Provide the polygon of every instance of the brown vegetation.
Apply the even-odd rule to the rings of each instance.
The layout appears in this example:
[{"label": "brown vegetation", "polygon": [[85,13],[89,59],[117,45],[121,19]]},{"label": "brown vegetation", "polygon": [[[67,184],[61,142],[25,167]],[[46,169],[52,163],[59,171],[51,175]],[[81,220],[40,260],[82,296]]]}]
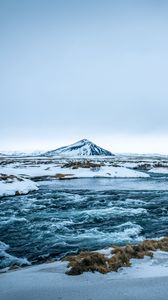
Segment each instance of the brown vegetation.
[{"label": "brown vegetation", "polygon": [[83,272],[87,272],[89,271],[93,272],[97,271],[101,273],[107,273],[107,267],[106,260],[105,256],[99,253],[95,252],[82,252],[78,255],[74,256],[68,256],[63,259],[66,260],[70,263],[69,264],[70,270],[67,271],[67,274],[70,275],[79,275],[83,273]]},{"label": "brown vegetation", "polygon": [[132,168],[135,170],[143,170],[148,171],[152,168],[168,168],[168,166],[167,161],[165,165],[165,162],[161,162],[153,163],[155,162],[150,163],[146,162],[147,163],[142,163]]},{"label": "brown vegetation", "polygon": [[16,179],[19,181],[23,181],[23,179],[21,179],[21,178],[14,175],[12,175],[0,174],[0,181],[12,182],[13,181]]},{"label": "brown vegetation", "polygon": [[35,181],[48,180],[58,180],[73,179],[78,178],[73,175],[75,174],[69,174],[57,173],[54,175],[45,175],[33,177],[34,182]]},{"label": "brown vegetation", "polygon": [[103,163],[96,163],[89,161],[80,161],[72,162],[73,161],[66,163],[61,167],[64,168],[70,168],[74,169],[83,168],[99,168],[105,164]]},{"label": "brown vegetation", "polygon": [[17,190],[15,193],[16,196],[19,196],[25,194]]},{"label": "brown vegetation", "polygon": [[49,177],[52,179],[59,179],[60,180],[67,179],[67,177],[71,177],[74,175],[72,174],[66,174],[58,173]]},{"label": "brown vegetation", "polygon": [[64,260],[69,262],[68,266],[70,269],[65,274],[72,275],[79,275],[87,271],[94,272],[96,271],[104,274],[112,271],[116,271],[122,267],[127,267],[131,266],[131,259],[134,258],[141,259],[145,257],[143,256],[148,256],[153,257],[153,252],[159,249],[163,251],[168,251],[168,236],[160,240],[146,240],[140,244],[136,245],[129,245],[122,247],[116,247],[114,246],[112,250],[112,254],[111,258],[107,257],[103,254],[96,252],[90,252],[88,251],[84,252],[80,252],[78,255],[65,257]]},{"label": "brown vegetation", "polygon": [[141,164],[134,167],[132,168],[135,170],[149,171],[152,167],[152,164],[150,163],[141,163]]},{"label": "brown vegetation", "polygon": [[168,164],[164,164],[159,162],[153,165],[155,166],[153,167],[158,168],[168,168]]}]

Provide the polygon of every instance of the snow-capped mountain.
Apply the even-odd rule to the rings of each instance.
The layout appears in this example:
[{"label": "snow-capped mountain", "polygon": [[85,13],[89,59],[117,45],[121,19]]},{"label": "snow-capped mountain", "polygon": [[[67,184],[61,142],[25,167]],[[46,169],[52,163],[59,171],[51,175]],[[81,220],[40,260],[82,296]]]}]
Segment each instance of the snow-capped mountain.
[{"label": "snow-capped mountain", "polygon": [[1,156],[9,157],[7,156],[11,157],[9,156],[13,157],[17,157],[18,156],[19,157],[27,155],[23,152],[15,151],[3,151],[0,153],[0,157]]},{"label": "snow-capped mountain", "polygon": [[100,147],[90,141],[86,139],[83,139],[71,145],[59,148],[55,150],[49,151],[44,154],[46,156],[55,156],[59,155],[66,156],[90,156],[95,155],[106,156],[110,156],[115,155],[111,153],[111,152]]},{"label": "snow-capped mountain", "polygon": [[0,153],[0,157],[6,157],[6,154],[5,154],[1,152]]},{"label": "snow-capped mountain", "polygon": [[46,151],[39,151],[27,152],[11,151],[4,151],[0,152],[0,157],[23,157],[36,156],[40,156]]}]

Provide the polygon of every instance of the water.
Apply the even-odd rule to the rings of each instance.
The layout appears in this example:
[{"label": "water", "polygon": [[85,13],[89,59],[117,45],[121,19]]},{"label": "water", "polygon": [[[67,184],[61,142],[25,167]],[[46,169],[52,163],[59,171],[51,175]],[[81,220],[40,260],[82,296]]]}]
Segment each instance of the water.
[{"label": "water", "polygon": [[14,264],[19,265],[25,265],[45,261],[49,258],[54,258],[59,259],[65,255],[87,249],[91,250],[98,249],[114,244],[123,245],[127,243],[132,243],[139,242],[147,238],[157,238],[168,234],[168,176],[152,175],[152,178],[138,179],[81,179],[66,181],[43,182],[40,187],[39,191],[33,192],[25,196],[5,197],[0,200],[0,269]]}]

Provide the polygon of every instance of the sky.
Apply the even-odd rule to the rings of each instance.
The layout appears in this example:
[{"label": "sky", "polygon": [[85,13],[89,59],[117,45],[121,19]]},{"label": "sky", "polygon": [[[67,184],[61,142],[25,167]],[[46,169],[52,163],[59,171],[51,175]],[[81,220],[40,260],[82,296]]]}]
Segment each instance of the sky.
[{"label": "sky", "polygon": [[0,95],[0,151],[11,150],[30,151],[40,149],[47,150],[70,144],[80,139],[87,138],[113,152],[159,153],[168,154],[168,82],[168,1],[160,0],[133,0],[110,0],[60,0],[31,0],[27,1],[17,0],[0,0],[0,80],[1,84]]}]

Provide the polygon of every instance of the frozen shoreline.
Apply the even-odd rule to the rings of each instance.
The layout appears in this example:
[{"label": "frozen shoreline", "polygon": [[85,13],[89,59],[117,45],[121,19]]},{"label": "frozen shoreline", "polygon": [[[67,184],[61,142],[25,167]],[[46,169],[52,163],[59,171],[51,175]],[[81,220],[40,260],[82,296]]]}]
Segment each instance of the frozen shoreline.
[{"label": "frozen shoreline", "polygon": [[70,167],[69,168],[58,165],[51,164],[51,165],[47,167],[44,164],[31,166],[27,165],[27,166],[18,165],[14,163],[14,165],[0,166],[0,175],[8,177],[15,177],[11,180],[0,180],[0,197],[7,196],[13,196],[19,194],[26,194],[31,191],[34,191],[38,189],[38,185],[34,182],[38,177],[38,181],[46,180],[58,180],[62,179],[64,180],[68,179],[85,178],[147,178],[151,176],[144,172],[137,171],[127,168],[123,167],[103,166],[98,167],[94,168],[80,168],[74,169]]},{"label": "frozen shoreline", "polygon": [[[98,273],[87,273],[77,276],[71,276],[65,275],[66,267],[66,263],[56,262],[47,264],[35,265],[18,270],[0,274],[0,300],[38,300],[100,300],[139,300],[143,299],[152,300],[168,300],[168,294],[167,288],[168,280],[168,253],[157,251],[154,255],[153,259],[146,257],[140,260],[134,259],[131,267],[122,269],[117,272],[112,272],[105,275]],[[24,166],[15,164],[2,167],[0,172],[22,177],[25,182],[29,178],[40,176],[52,176],[58,173],[71,174],[77,175],[81,178],[100,176],[107,178],[130,177],[134,178],[139,177],[146,177],[148,181],[150,173],[131,170],[130,165],[117,167],[106,165],[94,170],[84,169],[61,168],[59,164],[52,163],[49,165],[30,165]],[[106,216],[108,212],[114,211],[111,207],[102,211]],[[139,208],[135,208],[134,212],[140,212]],[[94,215],[95,211],[93,208],[90,213]],[[129,207],[126,207],[127,213],[130,213]],[[125,204],[131,200],[126,199]],[[17,222],[24,220],[18,218]],[[122,188],[125,187],[122,181]],[[149,182],[147,186],[149,190]],[[145,214],[145,211],[140,210]],[[11,185],[12,183],[7,184]]]},{"label": "frozen shoreline", "polygon": [[126,300],[124,299],[133,300],[140,299],[155,300],[167,300],[168,296],[167,286],[168,282],[168,267],[167,263],[168,253],[157,251],[155,254],[153,259],[146,257],[141,260],[133,259],[131,268],[124,268],[117,272],[112,272],[104,275],[97,273],[87,273],[77,276],[71,276],[65,275],[66,263],[57,262],[30,267],[16,271],[0,274],[0,299],[3,300],[47,300],[83,300],[87,299],[96,300]]},{"label": "frozen shoreline", "polygon": [[[0,198],[6,196],[10,196],[21,195],[29,193],[30,191],[34,191],[38,190],[38,187],[36,183],[31,180],[23,178],[17,176],[13,176],[15,177],[11,179],[10,180],[10,176],[7,175],[8,178],[9,176],[9,180],[7,177],[7,180],[1,180],[0,183]],[[5,175],[4,178],[6,175],[5,173]]]},{"label": "frozen shoreline", "polygon": [[33,177],[54,176],[57,174],[61,174],[66,175],[66,178],[87,178],[100,177],[111,178],[109,177],[116,178],[145,178],[150,177],[150,175],[144,172],[137,171],[124,167],[102,166],[99,168],[78,168],[76,169],[59,166],[51,165],[48,167],[42,164],[39,166],[26,166],[28,167],[18,166],[16,167],[15,165],[11,166],[1,167],[0,170],[1,173],[11,175],[18,175],[23,176],[21,175],[27,176],[33,179]]}]

